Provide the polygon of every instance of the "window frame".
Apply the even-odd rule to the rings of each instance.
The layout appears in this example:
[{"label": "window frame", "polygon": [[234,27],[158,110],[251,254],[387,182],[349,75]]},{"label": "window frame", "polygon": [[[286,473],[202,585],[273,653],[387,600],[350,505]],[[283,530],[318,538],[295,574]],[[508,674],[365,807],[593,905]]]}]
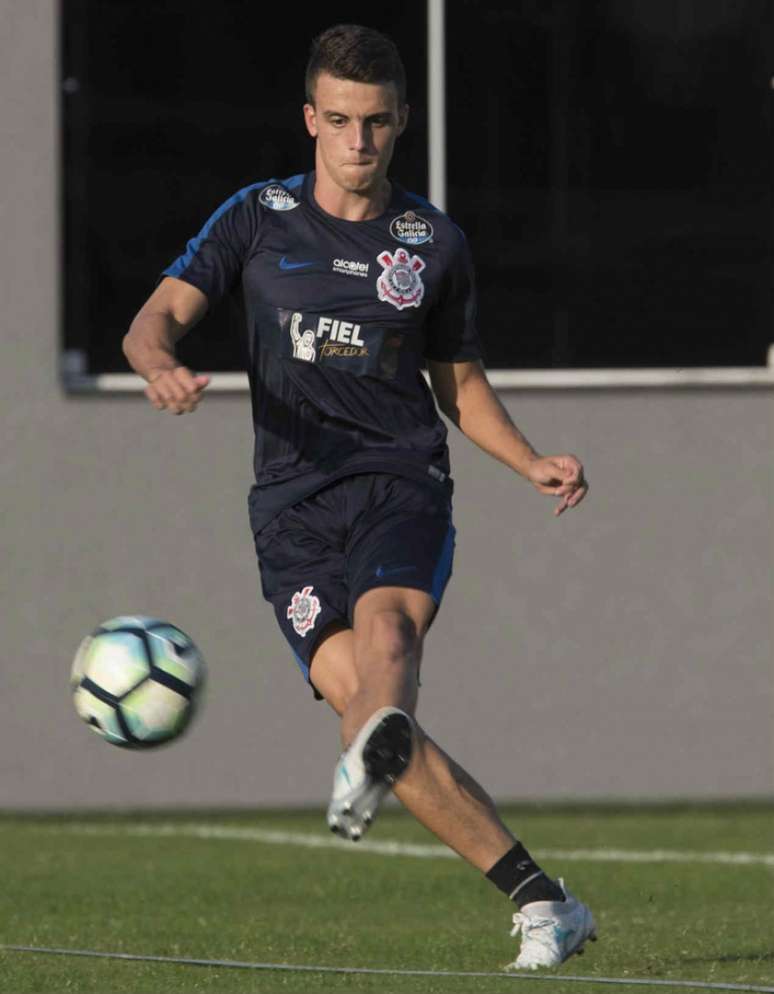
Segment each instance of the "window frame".
[{"label": "window frame", "polygon": [[[767,366],[743,367],[639,368],[545,369],[496,369],[488,372],[488,377],[495,390],[611,390],[640,388],[663,389],[709,387],[774,387],[774,344],[768,349]],[[428,175],[429,199],[441,209],[445,210],[447,198],[446,176],[445,35],[445,0],[426,0],[428,58],[427,63]],[[83,349],[60,349],[60,378],[65,391],[72,394],[141,393],[146,384],[139,375],[116,373],[88,373],[88,356]],[[212,372],[209,393],[248,394],[249,389],[247,374],[240,372]],[[70,81],[64,80],[62,84],[65,93]]]}]

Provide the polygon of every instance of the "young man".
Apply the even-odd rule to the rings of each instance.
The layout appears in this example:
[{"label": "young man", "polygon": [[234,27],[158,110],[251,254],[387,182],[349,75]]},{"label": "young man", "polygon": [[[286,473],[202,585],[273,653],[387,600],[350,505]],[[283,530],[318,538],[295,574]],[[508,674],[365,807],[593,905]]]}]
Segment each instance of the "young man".
[{"label": "young man", "polygon": [[596,936],[591,911],[545,874],[501,821],[488,794],[414,723],[422,645],[451,572],[454,538],[446,431],[419,369],[426,359],[437,405],[474,443],[525,477],[542,493],[558,497],[556,515],[576,506],[588,492],[581,464],[573,455],[540,457],[516,428],[488,383],[479,358],[472,270],[465,238],[443,213],[386,178],[395,142],[406,126],[405,77],[399,54],[390,40],[369,28],[340,24],[315,39],[307,71],[306,127],[315,141],[315,172],[256,183],[224,202],[171,267],[133,322],[123,344],[129,363],[149,382],[145,392],[155,408],[177,414],[194,411],[209,381],[178,362],[174,343],[240,281],[247,313],[256,479],[248,500],[264,595],[270,601],[305,678],[340,716],[344,751],[336,766],[327,822],[332,830],[356,842],[366,830],[390,788],[418,819],[518,904],[514,932],[522,931],[521,953],[511,967],[518,969],[557,965]]}]

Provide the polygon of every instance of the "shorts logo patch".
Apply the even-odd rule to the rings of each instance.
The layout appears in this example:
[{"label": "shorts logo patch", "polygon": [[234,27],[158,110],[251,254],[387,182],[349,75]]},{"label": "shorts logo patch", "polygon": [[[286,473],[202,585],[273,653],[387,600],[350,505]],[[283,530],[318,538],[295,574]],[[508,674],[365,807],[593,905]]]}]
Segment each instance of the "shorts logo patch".
[{"label": "shorts logo patch", "polygon": [[271,184],[263,189],[258,198],[260,203],[269,208],[278,211],[288,211],[300,206],[300,202],[282,186],[278,184]]},{"label": "shorts logo patch", "polygon": [[430,222],[411,211],[408,211],[393,220],[390,226],[390,234],[397,240],[412,245],[419,245],[431,241],[434,233],[433,228]]},{"label": "shorts logo patch", "polygon": [[400,310],[409,307],[419,307],[424,297],[424,285],[419,275],[427,266],[419,256],[411,256],[404,248],[398,248],[394,254],[388,251],[383,252],[376,258],[384,270],[377,280],[378,300],[388,302]]},{"label": "shorts logo patch", "polygon": [[293,594],[290,604],[287,609],[287,618],[292,621],[293,627],[297,634],[303,637],[313,628],[317,617],[321,611],[319,598],[311,593],[314,587],[310,585]]}]

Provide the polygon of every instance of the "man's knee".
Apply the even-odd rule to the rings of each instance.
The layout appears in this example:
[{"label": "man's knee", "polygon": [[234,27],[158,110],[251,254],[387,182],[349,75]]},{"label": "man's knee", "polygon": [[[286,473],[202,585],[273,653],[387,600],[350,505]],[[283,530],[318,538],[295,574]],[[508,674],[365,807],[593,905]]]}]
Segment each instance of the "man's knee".
[{"label": "man's knee", "polygon": [[359,654],[367,656],[371,665],[380,664],[388,668],[401,667],[415,662],[421,645],[421,635],[414,620],[405,612],[393,609],[376,611],[367,617],[364,624],[356,628],[356,646]]}]

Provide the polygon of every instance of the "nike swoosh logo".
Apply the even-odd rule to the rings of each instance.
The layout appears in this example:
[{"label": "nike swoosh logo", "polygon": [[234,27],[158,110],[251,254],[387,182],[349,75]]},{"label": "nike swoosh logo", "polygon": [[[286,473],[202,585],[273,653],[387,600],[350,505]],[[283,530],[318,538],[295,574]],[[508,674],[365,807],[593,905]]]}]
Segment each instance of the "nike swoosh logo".
[{"label": "nike swoosh logo", "polygon": [[317,261],[306,261],[294,263],[289,261],[284,255],[279,262],[279,267],[281,270],[290,271],[310,266],[315,265]]},{"label": "nike swoosh logo", "polygon": [[409,565],[386,569],[380,565],[374,574],[379,578],[407,571],[414,571],[418,568],[414,565]]}]

